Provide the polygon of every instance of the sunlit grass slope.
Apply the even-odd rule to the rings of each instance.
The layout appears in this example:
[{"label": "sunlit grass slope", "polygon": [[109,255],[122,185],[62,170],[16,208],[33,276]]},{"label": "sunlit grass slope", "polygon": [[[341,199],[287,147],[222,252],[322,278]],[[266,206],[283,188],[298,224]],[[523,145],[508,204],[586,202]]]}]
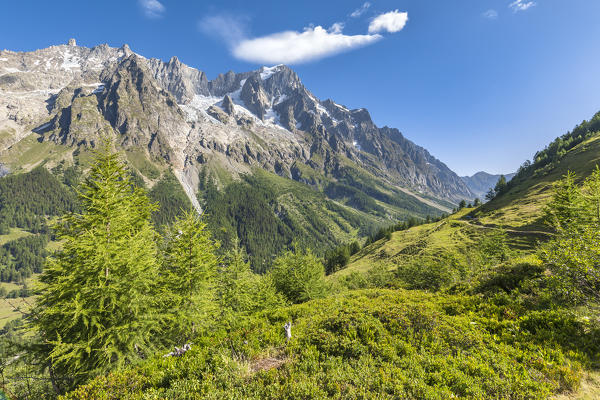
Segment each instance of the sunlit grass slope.
[{"label": "sunlit grass slope", "polygon": [[600,135],[596,135],[569,150],[561,160],[550,168],[539,170],[504,194],[475,209],[466,208],[438,222],[414,227],[405,231],[394,232],[390,240],[383,239],[368,246],[351,258],[348,267],[334,274],[333,278],[343,277],[354,272],[364,272],[378,266],[393,269],[400,264],[414,261],[424,257],[434,258],[438,256],[452,254],[459,262],[467,262],[473,247],[482,236],[494,229],[503,229],[507,234],[510,246],[515,250],[524,252],[533,251],[537,244],[552,237],[552,232],[542,221],[543,207],[551,199],[553,184],[571,170],[581,180],[591,173],[600,162]]}]

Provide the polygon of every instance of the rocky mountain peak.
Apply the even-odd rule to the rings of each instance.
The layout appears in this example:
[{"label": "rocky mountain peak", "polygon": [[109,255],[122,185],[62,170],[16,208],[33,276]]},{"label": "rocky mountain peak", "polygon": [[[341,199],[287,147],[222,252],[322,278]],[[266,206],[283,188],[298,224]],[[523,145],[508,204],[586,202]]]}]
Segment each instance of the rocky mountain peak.
[{"label": "rocky mountain peak", "polygon": [[157,59],[152,59],[148,60],[148,65],[153,74],[155,80],[166,90],[175,96],[178,103],[186,103],[190,101],[197,95],[209,96],[208,81],[204,72],[198,70],[190,67],[183,63],[175,56],[166,63]]},{"label": "rocky mountain peak", "polygon": [[240,83],[246,76],[242,74],[237,74],[230,70],[225,74],[220,74],[213,80],[209,82],[209,89],[210,93],[214,96],[223,96],[228,93],[231,93],[240,88]]},{"label": "rocky mountain peak", "polygon": [[68,41],[68,46],[75,47],[77,46],[76,39],[72,38],[71,37]]},{"label": "rocky mountain peak", "polygon": [[368,123],[372,123],[372,121],[369,111],[364,108],[359,108],[361,109],[352,110],[351,113],[352,117],[357,124]]}]

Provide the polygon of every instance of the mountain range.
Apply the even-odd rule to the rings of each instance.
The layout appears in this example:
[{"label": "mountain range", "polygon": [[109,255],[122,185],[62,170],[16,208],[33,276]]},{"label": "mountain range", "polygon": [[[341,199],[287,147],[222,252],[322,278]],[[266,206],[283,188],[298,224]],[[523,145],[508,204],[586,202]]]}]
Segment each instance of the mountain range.
[{"label": "mountain range", "polygon": [[[73,38],[68,43],[31,52],[0,51],[0,148],[4,153],[34,131],[39,140],[70,146],[94,146],[103,133],[115,135],[119,145],[126,149],[139,148],[150,156],[164,160],[171,165],[192,200],[196,189],[198,169],[204,164],[217,163],[232,174],[249,172],[253,166],[314,186],[320,183],[317,175],[338,179],[354,168],[364,171],[382,184],[400,187],[419,198],[420,194],[441,200],[453,202],[474,196],[461,179],[444,164],[406,138],[396,128],[376,127],[367,109],[349,109],[330,100],[319,100],[304,86],[295,71],[283,65],[242,73],[226,72],[209,81],[204,72],[183,64],[175,56],[167,62],[156,59],[148,59],[131,51],[127,45],[117,48],[101,45],[91,48],[78,46]],[[14,160],[4,158],[6,162],[14,165]]]}]

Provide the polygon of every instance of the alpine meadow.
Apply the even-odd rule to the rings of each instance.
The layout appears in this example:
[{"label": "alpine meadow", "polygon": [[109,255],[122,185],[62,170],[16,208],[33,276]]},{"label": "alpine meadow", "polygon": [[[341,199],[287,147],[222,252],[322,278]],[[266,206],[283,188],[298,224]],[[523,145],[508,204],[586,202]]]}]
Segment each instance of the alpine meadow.
[{"label": "alpine meadow", "polygon": [[73,400],[102,399],[543,399],[566,400],[600,399],[600,80],[597,72],[600,5],[593,2],[485,0],[460,4],[410,0],[306,2],[204,2],[156,0],[89,2],[62,0],[55,4],[2,4],[6,20],[0,27],[0,56],[0,399]]}]

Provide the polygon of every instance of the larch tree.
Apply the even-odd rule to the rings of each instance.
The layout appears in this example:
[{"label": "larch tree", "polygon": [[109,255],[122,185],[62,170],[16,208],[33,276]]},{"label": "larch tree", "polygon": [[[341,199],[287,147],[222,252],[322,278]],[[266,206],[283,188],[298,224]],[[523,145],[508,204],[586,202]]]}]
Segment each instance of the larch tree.
[{"label": "larch tree", "polygon": [[581,193],[584,211],[583,216],[588,222],[593,223],[597,226],[600,224],[600,169],[597,164],[596,167],[590,176],[587,177],[581,190]]},{"label": "larch tree", "polygon": [[206,225],[195,211],[189,210],[179,217],[168,229],[165,236],[165,242],[163,264],[160,281],[162,294],[161,298],[165,301],[164,312],[168,319],[166,323],[171,339],[175,343],[188,340],[202,328],[215,314],[214,280],[220,257],[216,256],[217,245],[212,239]]},{"label": "larch tree", "polygon": [[102,149],[96,152],[90,172],[77,191],[82,211],[64,216],[57,224],[56,231],[63,248],[48,259],[40,279],[42,286],[29,320],[41,337],[40,351],[53,376],[69,377],[71,383],[77,383],[96,373],[102,373],[129,363],[152,351],[153,337],[156,333],[158,316],[155,292],[158,273],[157,235],[150,220],[154,208],[144,192],[131,184],[126,166],[110,148],[106,142]]},{"label": "larch tree", "polygon": [[583,215],[582,211],[584,198],[582,196],[581,189],[576,185],[575,176],[572,172],[568,172],[562,179],[554,184],[554,193],[552,199],[544,208],[545,220],[556,229],[565,229],[571,226],[576,226]]},{"label": "larch tree", "polygon": [[269,275],[260,275],[253,273],[244,251],[237,244],[226,254],[224,262],[219,266],[216,282],[216,294],[219,310],[219,323],[227,329],[235,328],[239,319],[261,310],[273,308],[286,304],[284,297],[277,292]]},{"label": "larch tree", "polygon": [[569,173],[559,182],[555,185],[553,198],[546,207],[547,220],[554,226],[557,232],[553,240],[542,247],[541,255],[552,274],[550,280],[555,290],[563,299],[576,303],[583,303],[600,300],[600,229],[600,170],[598,166],[579,188],[575,183],[575,175]]}]

